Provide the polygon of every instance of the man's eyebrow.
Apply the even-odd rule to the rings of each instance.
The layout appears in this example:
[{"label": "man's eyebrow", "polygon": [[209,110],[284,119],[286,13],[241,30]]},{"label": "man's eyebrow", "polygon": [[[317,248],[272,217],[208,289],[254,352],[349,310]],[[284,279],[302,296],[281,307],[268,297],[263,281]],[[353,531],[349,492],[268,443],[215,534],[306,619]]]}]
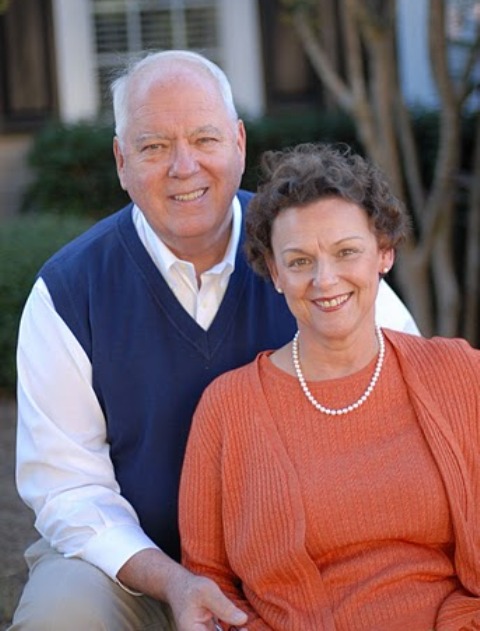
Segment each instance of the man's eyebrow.
[{"label": "man's eyebrow", "polygon": [[166,135],[160,132],[147,132],[139,135],[136,139],[137,141],[141,142],[145,140],[158,139],[167,139]]},{"label": "man's eyebrow", "polygon": [[208,133],[217,135],[221,135],[221,130],[217,127],[213,125],[205,125],[197,128],[192,131],[190,135],[196,135]]},{"label": "man's eyebrow", "polygon": [[[146,141],[157,140],[168,140],[170,139],[169,135],[161,132],[146,132],[139,135],[135,140],[136,144],[140,144]],[[222,134],[221,130],[217,127],[213,125],[205,125],[196,128],[188,132],[189,137],[196,136],[204,134],[210,134],[218,136]]]}]

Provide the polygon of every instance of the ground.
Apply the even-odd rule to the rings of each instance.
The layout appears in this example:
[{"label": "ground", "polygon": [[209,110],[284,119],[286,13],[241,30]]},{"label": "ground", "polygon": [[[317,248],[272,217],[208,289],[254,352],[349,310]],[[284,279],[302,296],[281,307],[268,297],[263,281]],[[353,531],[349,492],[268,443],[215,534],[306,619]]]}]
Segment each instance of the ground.
[{"label": "ground", "polygon": [[14,479],[15,426],[16,418],[16,406],[13,400],[0,398],[0,540],[2,548],[0,570],[0,631],[5,631],[21,591],[22,586],[26,578],[26,569],[23,559],[23,553],[28,544],[36,539],[37,535],[33,527],[33,514],[22,502],[17,495]]}]

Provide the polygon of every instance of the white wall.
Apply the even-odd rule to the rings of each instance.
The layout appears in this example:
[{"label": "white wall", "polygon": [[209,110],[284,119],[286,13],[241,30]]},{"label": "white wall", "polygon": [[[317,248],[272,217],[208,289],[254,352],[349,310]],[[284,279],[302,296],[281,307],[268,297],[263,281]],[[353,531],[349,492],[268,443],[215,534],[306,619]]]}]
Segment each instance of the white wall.
[{"label": "white wall", "polygon": [[86,0],[52,0],[54,27],[56,67],[60,116],[63,121],[68,122],[92,118],[97,114],[98,98],[96,83],[94,73],[94,48],[93,27],[90,16],[89,9],[90,3]]},{"label": "white wall", "polygon": [[220,19],[220,44],[223,51],[223,68],[231,82],[236,105],[241,115],[253,118],[263,115],[265,108],[265,98],[260,27],[257,0],[218,0],[218,4]]}]

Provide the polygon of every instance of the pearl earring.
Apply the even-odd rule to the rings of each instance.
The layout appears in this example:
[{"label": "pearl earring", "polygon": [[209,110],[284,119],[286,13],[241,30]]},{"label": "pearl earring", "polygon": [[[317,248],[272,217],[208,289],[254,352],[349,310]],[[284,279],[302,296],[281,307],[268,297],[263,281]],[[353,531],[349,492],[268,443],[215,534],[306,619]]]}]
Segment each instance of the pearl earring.
[{"label": "pearl earring", "polygon": [[275,287],[275,288],[277,292],[277,293],[282,294],[283,294],[283,292],[281,288],[277,287]]},{"label": "pearl earring", "polygon": [[382,272],[383,274],[387,274],[390,270],[389,271],[389,267],[384,267],[386,268],[383,268]]}]

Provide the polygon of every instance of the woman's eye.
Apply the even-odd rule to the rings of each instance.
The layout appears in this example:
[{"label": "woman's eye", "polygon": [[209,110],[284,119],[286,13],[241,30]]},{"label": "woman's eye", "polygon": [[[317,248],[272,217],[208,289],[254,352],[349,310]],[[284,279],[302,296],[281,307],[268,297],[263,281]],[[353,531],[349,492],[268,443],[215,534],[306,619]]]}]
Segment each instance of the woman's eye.
[{"label": "woman's eye", "polygon": [[347,257],[351,255],[355,254],[359,251],[353,248],[344,248],[339,252],[339,256],[342,257]]},{"label": "woman's eye", "polygon": [[308,259],[304,257],[300,257],[302,258],[296,258],[289,262],[289,267],[297,268],[302,267],[308,264]]}]

